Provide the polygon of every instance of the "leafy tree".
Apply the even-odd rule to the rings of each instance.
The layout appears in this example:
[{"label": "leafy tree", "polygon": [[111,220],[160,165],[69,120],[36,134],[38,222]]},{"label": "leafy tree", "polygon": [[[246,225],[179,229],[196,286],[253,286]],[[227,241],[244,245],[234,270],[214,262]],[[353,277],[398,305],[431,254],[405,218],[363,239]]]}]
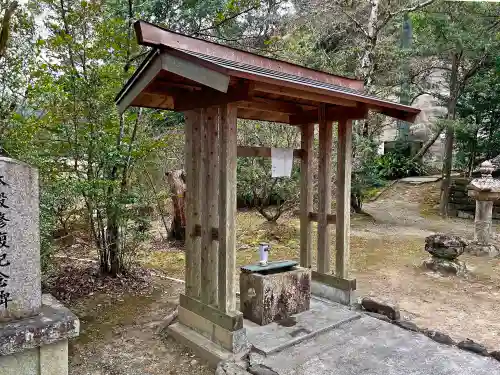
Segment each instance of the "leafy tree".
[{"label": "leafy tree", "polygon": [[[445,158],[443,168],[443,178],[440,211],[443,216],[447,214],[455,132],[453,122],[457,115],[457,103],[474,76],[486,65],[490,64],[498,54],[499,48],[498,32],[500,31],[500,6],[494,3],[480,2],[470,3],[441,1],[413,15],[415,55],[413,71],[413,81],[418,95],[424,93],[434,96],[447,108],[446,118],[451,121],[446,122]],[[436,75],[440,75],[443,79],[436,83]]]},{"label": "leafy tree", "polygon": [[[275,222],[282,214],[295,208],[299,203],[299,188],[300,170],[297,162],[293,165],[291,177],[271,178],[271,160],[267,158],[239,158],[237,166],[237,192],[240,202],[256,207],[258,211],[266,220]],[[238,144],[245,145],[292,148],[298,148],[300,144],[300,136],[296,128],[288,125],[270,124],[245,120],[238,123]]]}]

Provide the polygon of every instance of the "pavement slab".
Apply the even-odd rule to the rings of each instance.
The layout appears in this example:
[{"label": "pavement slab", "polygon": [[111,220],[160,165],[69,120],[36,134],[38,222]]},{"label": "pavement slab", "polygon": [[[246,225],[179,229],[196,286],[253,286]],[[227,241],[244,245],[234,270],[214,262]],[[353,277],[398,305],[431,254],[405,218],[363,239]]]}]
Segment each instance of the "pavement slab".
[{"label": "pavement slab", "polygon": [[258,361],[281,375],[408,375],[483,375],[500,374],[500,362],[490,358],[481,356],[435,342],[422,334],[405,330],[392,324],[365,315],[362,318],[350,321],[300,344],[292,346],[272,355],[259,357]]}]

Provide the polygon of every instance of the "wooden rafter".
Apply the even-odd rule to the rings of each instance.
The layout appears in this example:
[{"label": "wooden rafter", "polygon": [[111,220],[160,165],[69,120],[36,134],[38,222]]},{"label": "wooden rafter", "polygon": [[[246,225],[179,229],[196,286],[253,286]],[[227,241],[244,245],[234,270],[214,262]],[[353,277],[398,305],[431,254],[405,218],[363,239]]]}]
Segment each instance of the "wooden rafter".
[{"label": "wooden rafter", "polygon": [[[354,120],[366,118],[368,114],[368,110],[366,106],[352,107],[345,107],[339,106],[337,107],[330,107],[327,109],[326,118],[327,121],[337,121],[340,119],[350,119]],[[318,123],[318,111],[308,111],[302,114],[294,115],[290,116],[289,124],[294,125],[298,125],[312,123]]]}]

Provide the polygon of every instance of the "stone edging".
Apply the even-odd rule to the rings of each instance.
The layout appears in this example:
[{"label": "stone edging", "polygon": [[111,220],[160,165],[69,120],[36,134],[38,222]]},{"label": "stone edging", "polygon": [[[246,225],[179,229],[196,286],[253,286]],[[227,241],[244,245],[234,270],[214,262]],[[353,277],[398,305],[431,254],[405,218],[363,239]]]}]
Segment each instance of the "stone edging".
[{"label": "stone edging", "polygon": [[450,346],[455,346],[460,349],[464,350],[487,357],[491,357],[500,362],[500,350],[496,351],[488,352],[485,346],[472,340],[467,339],[457,343],[447,334],[434,330],[419,327],[413,322],[401,319],[399,309],[396,307],[389,304],[378,301],[372,298],[365,297],[360,304],[356,306],[356,309],[361,311],[366,315],[387,322],[391,323],[407,330],[423,334],[438,343]]}]

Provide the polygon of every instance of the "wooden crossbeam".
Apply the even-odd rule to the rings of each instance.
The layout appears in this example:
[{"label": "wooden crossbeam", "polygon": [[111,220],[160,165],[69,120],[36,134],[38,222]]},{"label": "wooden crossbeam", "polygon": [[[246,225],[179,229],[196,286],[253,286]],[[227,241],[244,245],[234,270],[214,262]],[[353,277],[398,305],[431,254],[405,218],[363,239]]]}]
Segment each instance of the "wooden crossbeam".
[{"label": "wooden crossbeam", "polygon": [[[271,148],[269,147],[242,146],[241,146],[237,146],[237,157],[271,157]],[[303,149],[294,149],[293,154],[294,158],[298,158],[298,159],[302,158],[303,153]]]},{"label": "wooden crossbeam", "polygon": [[180,298],[180,306],[192,312],[231,332],[239,330],[243,328],[243,315],[239,312],[224,312],[220,310],[193,298],[191,298],[181,293]]},{"label": "wooden crossbeam", "polygon": [[347,291],[351,291],[356,290],[356,279],[347,279],[335,276],[336,275],[327,274],[319,273],[321,272],[312,271],[312,279],[315,281],[343,290]]},{"label": "wooden crossbeam", "polygon": [[[357,107],[328,107],[326,115],[326,121],[337,121],[341,119],[347,119],[354,120],[363,119],[367,117],[368,113],[368,108],[365,106],[359,106]],[[311,111],[307,111],[302,114],[290,115],[289,124],[294,125],[300,125],[310,123],[318,123],[318,110],[313,110]]]},{"label": "wooden crossbeam", "polygon": [[255,91],[258,92],[268,93],[310,100],[315,102],[331,104],[344,106],[349,107],[356,107],[356,102],[350,100],[339,98],[334,98],[328,95],[325,95],[308,91],[305,91],[293,88],[266,83],[256,82],[255,85]]},{"label": "wooden crossbeam", "polygon": [[259,110],[243,108],[238,108],[237,116],[241,119],[255,120],[275,122],[283,123],[288,124],[289,122],[289,116],[290,115],[276,112],[270,112]]},{"label": "wooden crossbeam", "polygon": [[[309,212],[308,215],[308,220],[314,222],[318,222],[319,214],[315,212]],[[336,222],[336,215],[334,214],[327,214],[327,223],[330,224],[335,224]]]},{"label": "wooden crossbeam", "polygon": [[298,105],[294,104],[285,102],[275,101],[266,101],[261,99],[257,101],[254,100],[250,101],[242,101],[237,103],[237,108],[249,109],[253,109],[262,111],[275,113],[294,114],[300,114],[304,110]]},{"label": "wooden crossbeam", "polygon": [[174,111],[186,111],[201,108],[205,108],[222,105],[235,102],[249,100],[252,96],[252,89],[250,84],[243,84],[230,87],[228,90],[227,94],[211,89],[206,89],[196,92],[189,93],[187,92],[182,95],[176,95],[174,99]]}]

